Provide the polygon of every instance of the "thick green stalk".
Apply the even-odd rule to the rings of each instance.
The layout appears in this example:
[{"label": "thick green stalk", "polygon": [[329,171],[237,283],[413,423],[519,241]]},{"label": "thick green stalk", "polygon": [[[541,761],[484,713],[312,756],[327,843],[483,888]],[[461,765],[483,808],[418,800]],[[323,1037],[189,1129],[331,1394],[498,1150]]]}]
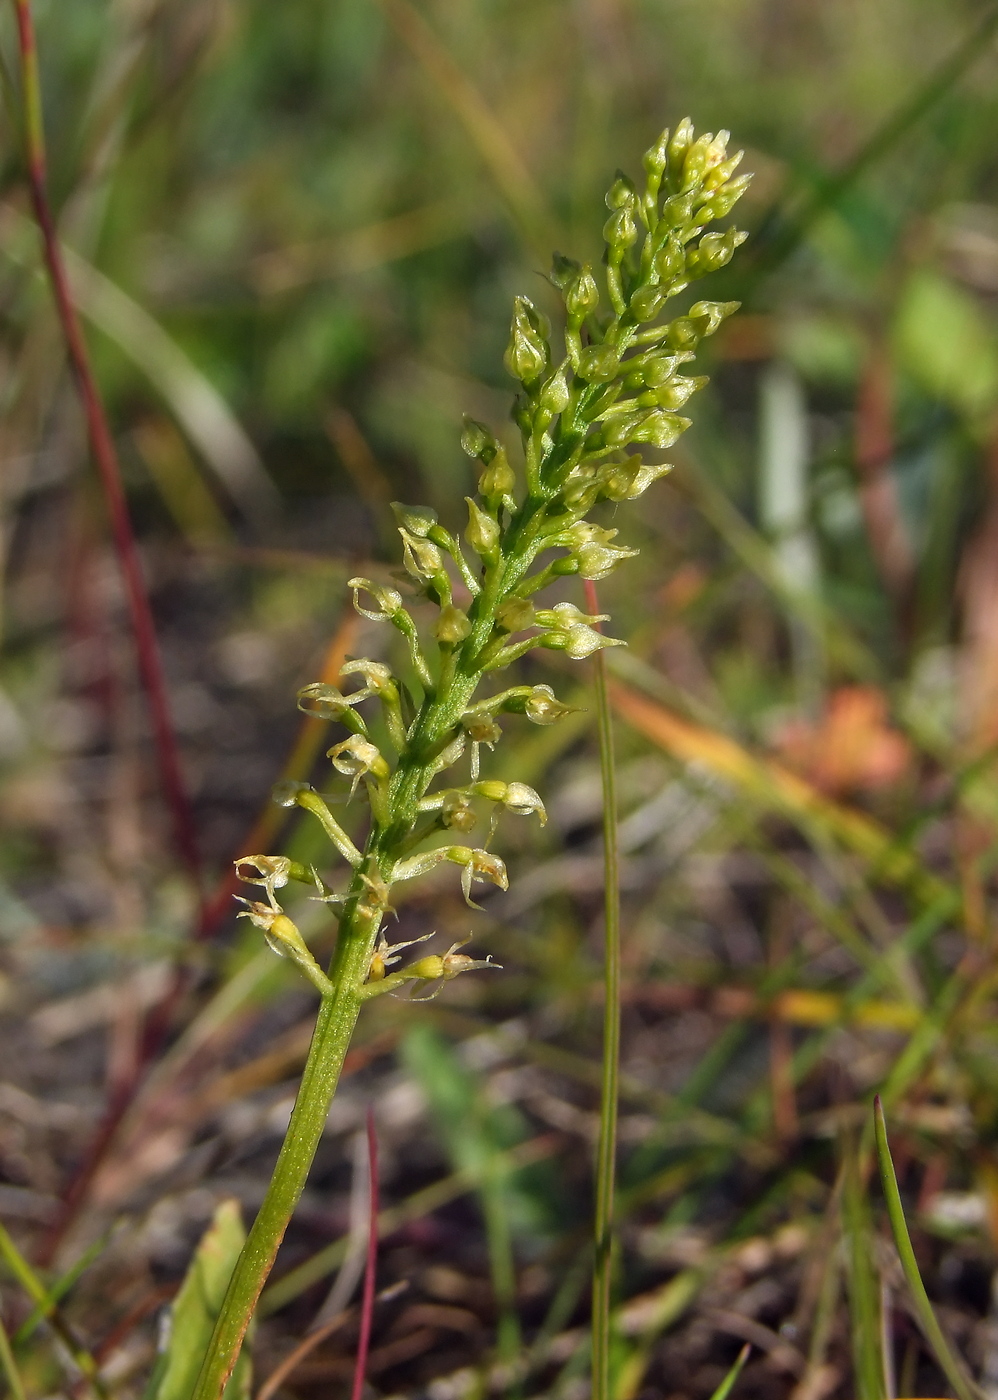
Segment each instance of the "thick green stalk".
[{"label": "thick green stalk", "polygon": [[[614,1209],[618,1108],[621,1014],[620,1007],[621,952],[619,874],[617,839],[617,808],[612,725],[604,652],[595,656],[595,681],[602,782],[605,891],[604,1014],[600,1122],[597,1153],[594,1234],[595,1251],[592,1305],[592,1393],[595,1400],[610,1400],[610,1332]],[[587,604],[595,614],[598,609],[594,587],[590,583],[587,587]]]}]

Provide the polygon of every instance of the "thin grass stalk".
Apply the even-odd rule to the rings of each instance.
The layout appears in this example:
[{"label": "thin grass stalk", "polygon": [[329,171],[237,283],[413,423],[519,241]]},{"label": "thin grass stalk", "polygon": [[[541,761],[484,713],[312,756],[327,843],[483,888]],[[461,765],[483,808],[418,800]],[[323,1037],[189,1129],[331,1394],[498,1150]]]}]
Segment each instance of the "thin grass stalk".
[{"label": "thin grass stalk", "polygon": [[[603,808],[602,817],[604,852],[604,1010],[600,1118],[596,1168],[592,1318],[592,1388],[594,1400],[609,1400],[611,1392],[610,1364],[613,1239],[620,1063],[621,1003],[621,943],[616,781],[612,721],[604,651],[594,657],[595,696],[599,742]],[[595,584],[585,581],[586,605],[592,614],[599,613]]]},{"label": "thin grass stalk", "polygon": [[998,27],[998,4],[986,9],[979,22],[968,33],[962,42],[933,69],[922,84],[894,110],[841,169],[820,184],[797,215],[784,222],[775,208],[757,233],[756,256],[747,269],[750,279],[760,278],[773,271],[793,253],[820,217],[835,206],[854,184],[894,147],[951,89],[977,59],[983,56]]},{"label": "thin grass stalk", "polygon": [[38,1308],[44,1309],[46,1321],[60,1341],[86,1384],[92,1392],[103,1400],[108,1391],[99,1377],[99,1369],[91,1353],[79,1340],[52,1299],[43,1282],[25,1258],[3,1225],[0,1223],[0,1257],[26,1294]]},{"label": "thin grass stalk", "polygon": [[6,1380],[12,1400],[27,1400],[26,1393],[13,1352],[8,1334],[1,1319],[0,1322],[0,1368]]},{"label": "thin grass stalk", "polygon": [[960,1400],[980,1400],[981,1392],[967,1375],[963,1365],[943,1333],[923,1284],[907,1226],[887,1136],[885,1117],[881,1100],[878,1094],[874,1101],[874,1122],[877,1157],[888,1216],[898,1255],[921,1329],[946,1377]]},{"label": "thin grass stalk", "polygon": [[114,544],[121,569],[142,684],[150,712],[161,782],[171,814],[175,848],[196,885],[200,885],[200,864],[193,817],[183,778],[156,634],[121,479],[115,446],[72,296],[47,191],[47,164],[36,41],[30,0],[13,0],[17,23],[27,168],[33,206],[42,239],[56,309],[87,424],[88,434],[110,516]]},{"label": "thin grass stalk", "polygon": [[361,1400],[365,1383],[375,1299],[375,1289],[379,1233],[378,1228],[379,1194],[378,1169],[378,1146],[373,1111],[369,1105],[366,1120],[369,1173],[369,1218],[367,1255],[362,1298],[360,1326],[351,1400]]}]

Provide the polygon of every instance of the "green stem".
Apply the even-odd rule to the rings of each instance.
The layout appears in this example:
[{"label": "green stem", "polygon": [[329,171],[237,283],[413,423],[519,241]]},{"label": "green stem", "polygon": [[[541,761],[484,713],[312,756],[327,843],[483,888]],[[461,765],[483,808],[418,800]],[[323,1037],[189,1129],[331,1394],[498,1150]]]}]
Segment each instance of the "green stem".
[{"label": "green stem", "polygon": [[[594,1234],[595,1250],[592,1305],[592,1400],[610,1400],[610,1332],[614,1204],[619,1082],[621,947],[616,791],[612,726],[604,652],[595,656],[595,684],[602,781],[605,899],[604,1017],[600,1125],[597,1153]],[[586,585],[587,605],[593,613],[599,612],[596,591],[592,584]]]}]

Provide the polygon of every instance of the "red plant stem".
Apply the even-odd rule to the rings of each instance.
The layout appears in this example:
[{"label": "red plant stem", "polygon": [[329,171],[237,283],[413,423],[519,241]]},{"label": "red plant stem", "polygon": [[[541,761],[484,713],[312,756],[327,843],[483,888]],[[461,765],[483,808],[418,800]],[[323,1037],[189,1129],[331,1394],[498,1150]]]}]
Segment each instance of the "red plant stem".
[{"label": "red plant stem", "polygon": [[359,1336],[351,1400],[360,1400],[364,1389],[374,1306],[378,1241],[379,1190],[378,1185],[378,1152],[373,1110],[369,1105],[367,1112],[367,1132],[369,1159],[370,1204],[368,1246],[363,1290]]},{"label": "red plant stem", "polygon": [[34,25],[29,0],[14,0],[18,31],[28,171],[33,206],[41,234],[57,312],[86,419],[89,439],[108,507],[115,547],[123,576],[127,605],[136,647],[140,675],[151,717],[161,781],[171,813],[176,850],[197,885],[200,881],[200,863],[195,839],[193,818],[183,779],[156,635],[121,480],[117,454],[72,297],[48,198],[46,159]]}]

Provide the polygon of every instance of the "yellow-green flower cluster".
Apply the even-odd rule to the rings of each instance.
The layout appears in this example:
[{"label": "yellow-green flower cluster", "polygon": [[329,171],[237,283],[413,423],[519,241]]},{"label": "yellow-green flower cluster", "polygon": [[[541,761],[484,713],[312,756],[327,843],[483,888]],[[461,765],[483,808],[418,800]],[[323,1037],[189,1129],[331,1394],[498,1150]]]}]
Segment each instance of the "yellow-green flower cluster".
[{"label": "yellow-green flower cluster", "polygon": [[[342,930],[361,925],[369,946],[369,992],[435,971],[444,980],[480,962],[454,953],[417,960],[410,972],[383,973],[397,958],[378,933],[393,883],[421,875],[443,864],[457,865],[468,904],[475,880],[507,888],[505,864],[485,847],[432,843],[437,833],[469,833],[489,809],[493,831],[500,811],[546,819],[542,798],[528,785],[481,778],[481,753],[500,740],[502,714],[518,714],[539,725],[554,723],[568,711],[547,685],[517,685],[480,700],[475,694],[484,679],[540,646],[580,659],[621,643],[597,628],[607,616],[583,613],[573,602],[535,605],[535,594],[559,578],[603,579],[637,551],[617,541],[617,532],[587,518],[599,501],[634,501],[670,468],[627,452],[630,447],[667,451],[690,424],[680,411],[706,380],[683,373],[703,338],[712,335],[737,304],[697,300],[672,321],[661,318],[668,300],[727,262],[745,235],[733,228],[707,228],[730,212],[749,180],[735,174],[742,154],[727,154],[728,132],[697,136],[686,119],[645,152],[642,184],[618,173],[608,192],[602,270],[556,255],[550,276],[565,308],[558,350],[543,313],[525,296],[516,297],[504,364],[519,386],[512,415],[521,435],[522,467],[518,473],[498,436],[484,424],[466,419],[461,443],[481,469],[477,493],[466,499],[468,520],[459,534],[444,526],[428,507],[394,504],[409,590],[437,607],[433,622],[420,630],[399,588],[361,576],[349,580],[358,613],[400,631],[407,646],[411,674],[399,677],[384,663],[362,658],[343,666],[342,677],[362,681],[353,691],[315,682],[299,692],[299,708],[349,731],[328,749],[334,772],[365,793],[372,812],[363,850],[348,837],[317,792],[305,784],[284,784],[275,799],[312,811],[354,873],[348,891],[336,897],[315,872],[293,868],[278,857],[251,857],[269,901],[247,909],[273,942],[305,966],[273,892],[289,878],[304,878],[319,887],[320,897],[344,905]],[[386,746],[359,709],[370,702],[380,705]],[[442,773],[466,762],[467,781],[440,782]],[[307,972],[321,989],[326,978]]]}]

